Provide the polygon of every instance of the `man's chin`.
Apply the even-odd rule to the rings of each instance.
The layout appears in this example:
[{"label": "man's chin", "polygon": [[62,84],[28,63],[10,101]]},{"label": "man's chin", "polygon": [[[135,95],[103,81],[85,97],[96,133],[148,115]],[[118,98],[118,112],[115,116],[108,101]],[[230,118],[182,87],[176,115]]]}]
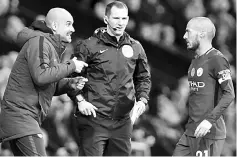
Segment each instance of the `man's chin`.
[{"label": "man's chin", "polygon": [[191,47],[187,48],[188,51],[193,52],[194,52],[194,54],[197,49],[193,47]]},{"label": "man's chin", "polygon": [[72,39],[65,39],[61,41],[65,42],[63,43],[71,43]]},{"label": "man's chin", "polygon": [[118,36],[122,36],[123,34],[123,32],[116,32],[115,35]]},{"label": "man's chin", "polygon": [[71,43],[72,40],[71,39],[66,42]]},{"label": "man's chin", "polygon": [[187,46],[187,50],[193,50],[196,49],[192,46]]},{"label": "man's chin", "polygon": [[192,47],[187,46],[187,50],[192,50]]}]

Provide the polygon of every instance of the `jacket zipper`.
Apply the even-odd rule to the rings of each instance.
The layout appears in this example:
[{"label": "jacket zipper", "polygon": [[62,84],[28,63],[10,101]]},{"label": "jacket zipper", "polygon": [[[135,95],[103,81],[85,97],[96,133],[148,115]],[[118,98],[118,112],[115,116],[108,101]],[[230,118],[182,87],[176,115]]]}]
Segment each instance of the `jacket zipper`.
[{"label": "jacket zipper", "polygon": [[[116,81],[116,87],[114,91],[115,95],[115,99],[116,101],[113,112],[112,117],[111,117],[113,121],[115,110],[116,112],[116,108],[118,104],[118,81]],[[117,70],[119,66],[118,67],[119,57],[118,58],[119,55],[118,54],[119,50],[118,52],[119,48],[119,46],[120,45],[116,44],[116,65],[117,69],[116,67]],[[118,80],[118,76],[116,72],[117,78]]]},{"label": "jacket zipper", "polygon": [[60,64],[62,61],[62,57],[65,52],[67,48],[66,46],[64,50],[62,53],[62,55],[61,53],[59,60],[60,58]]}]

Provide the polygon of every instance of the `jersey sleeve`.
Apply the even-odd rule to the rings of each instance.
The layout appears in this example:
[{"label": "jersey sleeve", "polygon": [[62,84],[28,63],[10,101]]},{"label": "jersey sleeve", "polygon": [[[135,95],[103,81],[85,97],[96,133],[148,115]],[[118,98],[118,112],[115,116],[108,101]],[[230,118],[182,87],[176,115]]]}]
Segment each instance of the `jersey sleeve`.
[{"label": "jersey sleeve", "polygon": [[221,84],[226,81],[231,80],[231,75],[230,66],[228,62],[224,57],[218,56],[214,58],[213,57],[211,64],[212,68],[213,66],[214,71],[213,71],[214,73],[214,77],[217,79],[219,84]]},{"label": "jersey sleeve", "polygon": [[231,76],[230,66],[228,62],[224,57],[220,56],[216,56],[212,58],[211,63],[210,65],[213,73],[213,77],[217,80],[217,82],[221,85],[219,86],[221,91],[220,94],[220,99],[213,110],[209,113],[206,119],[210,122],[213,123],[215,123],[220,117],[224,112],[225,110],[231,103],[234,99],[235,97],[233,84]]}]

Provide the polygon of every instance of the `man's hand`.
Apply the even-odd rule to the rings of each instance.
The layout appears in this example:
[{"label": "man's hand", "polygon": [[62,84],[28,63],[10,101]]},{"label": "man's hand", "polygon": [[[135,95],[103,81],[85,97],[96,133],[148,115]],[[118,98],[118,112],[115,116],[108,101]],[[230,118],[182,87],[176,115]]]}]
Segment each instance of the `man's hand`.
[{"label": "man's hand", "polygon": [[196,136],[196,138],[205,136],[209,131],[210,133],[210,130],[212,126],[212,125],[209,121],[205,120],[203,120],[198,126],[195,131],[194,136]]},{"label": "man's hand", "polygon": [[84,100],[80,102],[78,102],[78,108],[81,114],[89,116],[88,115],[94,114],[93,115],[95,118],[96,116],[96,112],[97,108],[93,105],[85,100]]},{"label": "man's hand", "polygon": [[132,124],[134,124],[136,120],[141,114],[145,112],[146,108],[146,106],[144,102],[140,101],[139,101],[137,102],[136,102],[133,108],[132,115],[131,113],[131,118]]},{"label": "man's hand", "polygon": [[72,78],[71,78],[69,83],[71,88],[76,89],[74,90],[78,89],[81,90],[84,86],[87,81],[88,83],[88,79],[81,76],[78,77]]},{"label": "man's hand", "polygon": [[80,73],[82,71],[83,67],[88,67],[88,64],[82,61],[77,60],[77,58],[75,57],[71,60],[74,61],[74,62],[76,66],[76,68],[75,72]]},{"label": "man's hand", "polygon": [[140,101],[139,101],[134,105],[137,105],[137,111],[138,117],[145,112],[146,108],[146,106],[144,102]]}]

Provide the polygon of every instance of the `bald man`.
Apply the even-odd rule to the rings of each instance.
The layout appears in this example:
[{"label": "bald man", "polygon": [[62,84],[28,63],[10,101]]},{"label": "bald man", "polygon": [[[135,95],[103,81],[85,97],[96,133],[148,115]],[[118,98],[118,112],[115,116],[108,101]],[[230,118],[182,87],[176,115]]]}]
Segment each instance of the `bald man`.
[{"label": "bald man", "polygon": [[71,41],[71,34],[75,31],[72,25],[73,23],[73,18],[71,14],[66,10],[61,8],[52,8],[48,13],[45,20],[47,26],[52,30],[54,34],[60,34],[61,37],[63,42],[67,42],[70,43]]},{"label": "bald man", "polygon": [[61,8],[53,8],[48,13],[46,17],[46,21],[36,21],[28,28],[23,29],[18,35],[17,43],[22,47],[12,69],[4,95],[1,103],[0,126],[0,142],[9,141],[12,151],[15,156],[46,156],[45,145],[44,147],[43,136],[40,125],[47,115],[51,103],[52,97],[66,93],[72,96],[72,92],[76,92],[83,88],[85,83],[85,79],[81,81],[81,78],[74,78],[70,79],[64,78],[74,72],[80,73],[82,69],[87,63],[73,59],[61,64],[60,60],[61,56],[65,49],[65,43],[71,42],[71,34],[75,31],[73,27],[73,18],[69,12]]},{"label": "bald man", "polygon": [[212,45],[212,41],[215,35],[215,27],[211,20],[205,17],[195,17],[188,22],[185,33],[183,37],[187,44],[187,49],[192,51],[195,53],[195,57],[192,61],[188,71],[188,76],[190,91],[188,106],[189,117],[185,132],[184,133],[177,144],[172,156],[220,156],[222,151],[226,136],[226,130],[225,123],[223,119],[223,114],[225,110],[231,103],[235,97],[233,85],[230,72],[230,66],[227,60],[219,50],[215,49]]}]

